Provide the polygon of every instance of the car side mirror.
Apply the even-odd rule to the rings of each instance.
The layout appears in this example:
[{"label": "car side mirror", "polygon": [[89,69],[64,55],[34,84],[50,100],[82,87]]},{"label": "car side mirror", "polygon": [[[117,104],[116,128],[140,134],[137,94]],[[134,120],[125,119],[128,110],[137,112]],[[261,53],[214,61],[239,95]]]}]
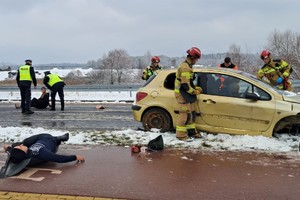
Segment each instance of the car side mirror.
[{"label": "car side mirror", "polygon": [[248,99],[250,99],[256,101],[260,99],[260,95],[258,93],[254,92],[255,93],[246,93],[246,94],[245,98]]}]

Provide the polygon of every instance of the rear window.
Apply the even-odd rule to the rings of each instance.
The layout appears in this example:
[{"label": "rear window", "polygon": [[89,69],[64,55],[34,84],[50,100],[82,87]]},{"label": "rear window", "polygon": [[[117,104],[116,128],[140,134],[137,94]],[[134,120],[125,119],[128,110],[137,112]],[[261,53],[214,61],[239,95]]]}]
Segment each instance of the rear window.
[{"label": "rear window", "polygon": [[170,73],[172,74],[169,74],[166,78],[164,82],[164,86],[165,88],[170,90],[174,90],[175,85],[174,87],[176,75],[175,73]]},{"label": "rear window", "polygon": [[148,80],[146,82],[142,87],[144,87],[148,85],[156,76],[156,74],[155,74],[151,76],[150,76]]}]

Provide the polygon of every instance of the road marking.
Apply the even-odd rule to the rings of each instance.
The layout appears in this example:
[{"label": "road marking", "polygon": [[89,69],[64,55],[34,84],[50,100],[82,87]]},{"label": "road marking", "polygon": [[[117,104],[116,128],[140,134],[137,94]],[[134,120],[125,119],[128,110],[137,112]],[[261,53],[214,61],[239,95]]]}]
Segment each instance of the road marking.
[{"label": "road marking", "polygon": [[37,181],[41,181],[46,177],[38,177],[36,178],[30,177],[34,174],[39,171],[50,171],[52,175],[53,174],[60,174],[63,172],[60,170],[51,169],[41,168],[26,168],[26,171],[25,171],[19,175],[17,176],[13,176],[9,178],[12,178],[28,180]]}]

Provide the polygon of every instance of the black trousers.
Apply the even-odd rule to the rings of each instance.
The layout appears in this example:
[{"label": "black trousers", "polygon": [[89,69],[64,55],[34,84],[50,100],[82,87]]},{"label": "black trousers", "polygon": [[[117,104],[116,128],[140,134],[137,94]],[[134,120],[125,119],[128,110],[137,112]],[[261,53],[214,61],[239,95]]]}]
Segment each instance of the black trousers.
[{"label": "black trousers", "polygon": [[60,84],[54,84],[51,89],[51,102],[52,106],[51,104],[52,108],[50,109],[55,109],[55,100],[56,102],[55,98],[57,93],[58,93],[60,99],[61,105],[61,110],[64,110],[64,92],[63,90],[64,86]]},{"label": "black trousers", "polygon": [[25,85],[21,85],[19,86],[21,97],[21,104],[22,112],[24,112],[30,110],[31,104],[30,106],[31,102],[31,86],[29,85],[30,86]]}]

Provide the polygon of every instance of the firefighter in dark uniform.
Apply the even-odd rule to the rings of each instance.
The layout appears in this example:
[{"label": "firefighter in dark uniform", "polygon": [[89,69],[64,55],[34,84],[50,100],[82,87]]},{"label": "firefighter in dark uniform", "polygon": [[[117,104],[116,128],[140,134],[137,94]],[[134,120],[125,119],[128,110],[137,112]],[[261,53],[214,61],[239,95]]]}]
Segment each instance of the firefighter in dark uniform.
[{"label": "firefighter in dark uniform", "polygon": [[64,108],[64,91],[63,89],[66,84],[64,82],[57,74],[51,74],[49,70],[43,73],[45,73],[45,76],[43,82],[47,88],[51,90],[51,109],[49,110],[55,111],[55,99],[57,92],[59,96],[61,104],[61,109],[63,112]]},{"label": "firefighter in dark uniform", "polygon": [[226,57],[224,60],[224,63],[218,65],[218,68],[227,68],[231,69],[238,70],[238,66],[232,63],[230,57]]},{"label": "firefighter in dark uniform", "polygon": [[[225,68],[229,69],[238,70],[238,66],[234,64],[231,62],[231,58],[230,57],[226,57],[224,60],[224,62],[218,65],[218,68]],[[221,95],[222,93],[222,91],[224,87],[225,78],[224,77],[220,75],[219,77],[220,81],[219,91]],[[235,91],[237,89],[236,87]]]},{"label": "firefighter in dark uniform", "polygon": [[149,66],[145,69],[144,69],[142,77],[143,80],[147,80],[153,75],[157,74],[158,70],[162,70],[162,66],[159,65],[160,61],[160,58],[157,56],[153,56],[155,57],[152,57],[151,61],[151,65]]},{"label": "firefighter in dark uniform", "polygon": [[281,59],[273,59],[271,53],[267,50],[263,50],[261,53],[261,59],[263,60],[264,64],[262,68],[258,71],[257,76],[259,79],[263,79],[263,77],[266,77],[270,83],[278,88],[278,89],[292,91],[292,85],[290,81],[289,80],[290,74],[292,71],[292,69],[289,64],[285,61]]},{"label": "firefighter in dark uniform", "polygon": [[200,59],[201,55],[201,51],[196,47],[191,47],[187,52],[187,56],[185,61],[179,65],[176,73],[175,86],[174,92],[178,104],[179,112],[176,127],[176,137],[180,140],[186,140],[191,137],[196,138],[200,138],[200,134],[196,130],[196,126],[195,122],[196,116],[196,108],[198,108],[197,101],[197,96],[202,92],[201,88],[194,85],[193,81],[194,77],[193,70],[193,65]]},{"label": "firefighter in dark uniform", "polygon": [[25,60],[25,65],[19,67],[16,79],[18,87],[19,87],[21,96],[21,103],[22,113],[25,114],[33,114],[34,112],[30,110],[31,104],[30,106],[31,98],[31,83],[33,83],[35,89],[37,85],[37,80],[36,80],[34,68],[32,66],[32,60]]}]

